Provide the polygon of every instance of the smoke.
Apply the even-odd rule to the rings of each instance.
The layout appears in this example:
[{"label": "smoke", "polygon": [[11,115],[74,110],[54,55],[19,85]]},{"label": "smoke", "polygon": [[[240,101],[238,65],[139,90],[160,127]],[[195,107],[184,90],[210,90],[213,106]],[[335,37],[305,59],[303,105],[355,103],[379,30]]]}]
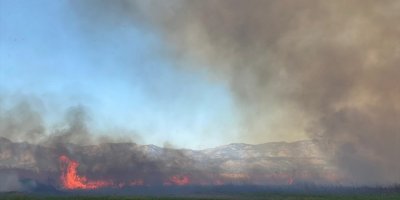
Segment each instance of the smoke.
[{"label": "smoke", "polygon": [[89,130],[87,123],[88,119],[88,115],[83,106],[79,105],[79,106],[69,108],[65,116],[65,125],[57,129],[51,134],[46,142],[55,143],[63,143],[68,142],[76,144],[87,144],[91,142],[91,138]]},{"label": "smoke", "polygon": [[267,1],[259,0],[243,1],[239,0],[213,1],[123,1],[115,1],[72,3],[77,9],[82,18],[91,22],[95,28],[117,26],[114,22],[129,21],[156,31],[161,31],[177,61],[188,66],[204,66],[212,78],[228,84],[235,95],[244,119],[242,125],[242,140],[250,142],[258,142],[272,137],[290,139],[305,135],[319,142],[322,150],[354,183],[365,184],[390,184],[400,181],[400,163],[397,156],[400,151],[400,105],[400,83],[399,79],[400,43],[398,26],[400,3],[396,1],[321,1],[305,0],[297,1],[277,0]]},{"label": "smoke", "polygon": [[[91,122],[90,113],[85,106],[81,105],[72,106],[67,109],[60,121],[50,124],[46,120],[46,103],[38,98],[32,97],[19,97],[3,95],[0,104],[0,177],[3,181],[0,185],[0,192],[9,191],[18,191],[26,189],[24,185],[20,185],[21,180],[33,180],[61,187],[59,178],[60,170],[59,156],[65,155],[81,163],[79,172],[93,179],[103,179],[113,181],[115,185],[122,184],[129,186],[133,180],[153,185],[162,185],[164,180],[168,180],[169,176],[190,173],[201,177],[200,172],[196,168],[193,160],[185,155],[181,150],[159,148],[153,145],[141,146],[132,142],[134,136],[121,138],[113,134],[120,130],[101,130],[99,134]],[[107,135],[100,135],[103,131],[107,132]],[[9,102],[10,99],[17,102]]]},{"label": "smoke", "polygon": [[[178,0],[163,2],[155,0],[143,1],[116,0],[112,1],[70,1],[70,5],[81,19],[83,31],[90,35],[96,32],[105,32],[119,26],[141,26],[161,33],[169,48],[167,52],[176,58],[177,66],[204,67],[212,79],[227,83],[234,94],[243,119],[241,126],[241,139],[246,142],[256,142],[281,139],[291,140],[308,136],[320,144],[320,148],[335,166],[348,176],[349,182],[360,184],[391,184],[400,182],[400,163],[397,156],[400,151],[400,84],[398,64],[400,60],[400,29],[398,25],[400,5],[399,1],[385,0],[381,1],[357,0],[348,1],[278,0],[265,1],[259,0],[182,1]],[[111,138],[93,136],[89,123],[90,119],[84,106],[73,106],[65,113],[65,117],[58,127],[49,128],[45,122],[41,102],[24,99],[10,106],[0,105],[0,136],[16,141],[28,141],[56,148],[61,153],[74,154],[73,148],[66,143],[84,144],[100,141],[115,141]],[[142,155],[134,153],[106,163],[123,165],[127,162],[143,173],[149,168],[151,174],[166,164],[145,159],[138,163]],[[172,154],[176,161],[172,166],[180,166],[181,153]],[[111,157],[118,152],[109,145],[109,154],[104,152],[104,157]],[[110,166],[104,171],[112,170],[116,173],[121,169]],[[163,175],[153,174],[157,178]]]},{"label": "smoke", "polygon": [[18,102],[11,106],[11,108],[4,108],[5,106],[0,103],[0,136],[8,138],[12,140],[19,141],[30,141],[35,142],[41,138],[45,133],[45,129],[43,125],[43,121],[38,104],[34,109],[33,106],[34,102],[30,102],[26,100],[15,100]]},{"label": "smoke", "polygon": [[[3,93],[0,96],[0,136],[16,142],[28,142],[32,144],[38,144],[48,146],[53,146],[62,143],[69,143],[83,145],[95,144],[113,142],[140,142],[141,139],[134,130],[128,130],[123,128],[117,127],[101,129],[97,127],[95,122],[91,120],[91,112],[85,105],[79,104],[66,106],[65,110],[59,107],[57,111],[52,110],[55,106],[60,106],[34,95],[22,95]],[[61,115],[56,117],[50,115]]]},{"label": "smoke", "polygon": [[0,173],[0,177],[2,181],[0,183],[0,192],[18,191],[22,190],[23,188],[19,181],[18,177],[16,174],[8,173]]}]

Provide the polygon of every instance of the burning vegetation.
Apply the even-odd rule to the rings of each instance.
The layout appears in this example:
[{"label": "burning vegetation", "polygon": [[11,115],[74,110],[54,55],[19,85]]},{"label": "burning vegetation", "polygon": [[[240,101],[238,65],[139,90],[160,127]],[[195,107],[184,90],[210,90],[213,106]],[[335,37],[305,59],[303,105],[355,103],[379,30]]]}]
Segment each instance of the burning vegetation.
[{"label": "burning vegetation", "polygon": [[199,150],[179,150],[159,147],[152,145],[139,145],[132,143],[105,143],[97,145],[80,145],[64,143],[49,146],[24,143],[15,143],[4,138],[0,143],[0,171],[8,170],[15,174],[15,182],[18,183],[22,180],[32,180],[36,183],[40,183],[64,190],[94,190],[110,188],[161,187],[203,186],[240,185],[294,185],[300,183],[325,184],[336,184],[345,179],[331,169],[323,159],[311,154],[310,158],[295,159],[291,153],[306,155],[310,152],[300,152],[306,148],[296,149],[303,145],[312,148],[313,143],[309,142],[254,145],[245,146],[233,144],[213,149]]},{"label": "burning vegetation", "polygon": [[[85,176],[78,173],[79,162],[73,160],[66,156],[63,155],[59,157],[60,167],[61,172],[60,181],[62,188],[69,190],[79,189],[84,190],[89,190],[102,188],[109,187],[116,188],[120,188],[136,186],[143,186],[145,182],[141,179],[135,179],[123,182],[120,182],[112,180],[90,180]],[[163,182],[163,186],[172,186],[174,185],[179,186],[190,185],[190,180],[189,176],[183,175],[173,175]]]},{"label": "burning vegetation", "polygon": [[89,180],[84,176],[78,174],[77,169],[79,165],[80,164],[76,161],[72,160],[63,154],[59,159],[61,166],[61,174],[60,179],[62,187],[66,189],[95,189],[103,187],[112,186],[114,186],[113,185],[112,181],[98,180],[97,181]]},{"label": "burning vegetation", "polygon": [[[168,54],[154,55],[160,61],[172,61],[167,66],[186,66],[190,69],[182,73],[195,77],[190,73],[206,75],[206,82],[226,89],[236,113],[227,122],[239,120],[232,128],[238,131],[236,136],[221,132],[220,140],[254,143],[265,141],[292,141],[301,138],[307,141],[253,145],[233,144],[206,150],[181,150],[131,143],[115,143],[113,135],[121,130],[101,130],[101,126],[91,129],[85,108],[75,95],[80,96],[80,89],[65,96],[50,93],[58,88],[74,88],[76,81],[55,82],[57,87],[44,89],[38,86],[49,85],[46,81],[35,83],[43,77],[52,83],[58,79],[50,75],[50,66],[66,66],[65,59],[74,55],[61,56],[60,64],[53,60],[59,56],[43,56],[23,55],[30,57],[49,57],[32,75],[30,58],[21,69],[7,70],[3,77],[13,77],[6,86],[0,85],[0,181],[0,189],[21,190],[27,186],[36,187],[37,183],[61,187],[66,190],[88,190],[145,186],[223,185],[294,185],[301,183],[344,185],[394,185],[400,183],[400,122],[400,56],[399,1],[308,1],[245,1],[241,0],[223,1],[173,1],[165,3],[120,0],[116,1],[72,1],[68,5],[68,13],[75,13],[77,27],[84,27],[81,37],[73,40],[80,42],[85,49],[79,52],[79,58],[85,58],[84,63],[101,63],[90,59],[110,55],[105,59],[110,66],[124,66],[109,73],[118,76],[130,89],[132,82],[127,74],[143,75],[138,81],[149,87],[137,87],[140,94],[146,94],[143,99],[168,99],[153,108],[162,108],[168,104],[167,117],[171,118],[175,106],[195,98],[180,98],[170,91],[181,91],[180,84],[167,84],[175,87],[167,90],[152,84],[158,68],[143,69],[130,59],[130,48],[137,45],[119,39],[131,32],[114,32],[120,30],[148,33],[155,31],[165,48],[145,52],[163,53]],[[12,47],[43,43],[41,30],[39,40],[32,40],[5,34]],[[97,77],[97,67],[81,70],[91,77]],[[85,79],[81,80],[84,88],[91,86],[100,79]],[[104,103],[113,98],[106,92],[96,89],[100,96],[106,94]],[[22,60],[17,52],[7,52],[8,57]],[[221,123],[217,130],[231,130],[229,124]],[[64,109],[66,108],[65,119],[54,118]],[[203,115],[194,115],[193,122],[198,125]],[[188,94],[198,93],[190,87],[184,87]],[[58,99],[69,97],[61,101],[69,104],[58,107]],[[112,47],[114,53],[97,49]],[[26,74],[29,81],[25,81],[18,74]],[[107,137],[96,137],[105,131]],[[161,128],[168,128],[168,123],[162,123]],[[148,60],[138,56],[140,63]],[[148,58],[150,65],[158,63]],[[42,97],[57,97],[45,101]],[[199,110],[209,104],[200,104]],[[170,79],[181,77],[171,74]],[[55,110],[47,115],[44,111]],[[54,55],[65,55],[61,51]],[[217,94],[214,98],[225,97]],[[163,84],[170,81],[158,81]],[[185,76],[184,81],[191,81]]]}]

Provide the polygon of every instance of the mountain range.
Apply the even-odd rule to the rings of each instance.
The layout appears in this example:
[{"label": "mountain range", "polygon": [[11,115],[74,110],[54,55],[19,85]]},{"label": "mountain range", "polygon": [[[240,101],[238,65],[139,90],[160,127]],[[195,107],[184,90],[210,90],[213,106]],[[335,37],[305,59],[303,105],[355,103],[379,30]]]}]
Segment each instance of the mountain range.
[{"label": "mountain range", "polygon": [[80,175],[96,180],[103,179],[112,180],[116,182],[125,182],[132,179],[141,180],[151,185],[164,184],[172,177],[187,177],[191,184],[211,185],[230,184],[246,184],[277,185],[307,182],[318,184],[327,184],[336,183],[340,181],[334,168],[318,149],[318,145],[312,141],[282,142],[274,142],[254,145],[238,143],[200,150],[164,148],[153,145],[140,145],[133,143],[104,143],[96,145],[79,145],[68,143],[57,143],[49,145],[32,144],[25,142],[19,143],[11,141],[5,138],[0,138],[0,177],[10,179],[9,182],[16,182],[16,186],[23,180],[32,180],[36,183],[48,184],[60,187],[60,175],[63,171],[60,167],[59,156],[64,155],[79,163],[77,170]]}]

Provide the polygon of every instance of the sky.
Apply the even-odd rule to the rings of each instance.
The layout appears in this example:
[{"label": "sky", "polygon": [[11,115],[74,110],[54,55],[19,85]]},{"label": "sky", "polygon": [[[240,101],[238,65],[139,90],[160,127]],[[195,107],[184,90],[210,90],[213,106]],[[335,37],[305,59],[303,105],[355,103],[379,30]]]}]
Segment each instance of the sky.
[{"label": "sky", "polygon": [[114,30],[87,30],[84,22],[67,1],[16,1],[0,0],[0,88],[3,104],[6,109],[22,99],[35,99],[40,102],[40,107],[46,126],[52,126],[62,120],[64,112],[71,106],[83,106],[90,116],[89,124],[93,134],[114,134],[131,137],[136,142],[148,144],[171,145],[183,148],[205,148],[237,141],[237,120],[235,107],[231,92],[225,83],[214,80],[206,75],[206,71],[199,69],[189,69],[177,66],[184,63],[178,63],[169,57],[166,44],[157,32],[152,31],[138,25],[122,22]]}]

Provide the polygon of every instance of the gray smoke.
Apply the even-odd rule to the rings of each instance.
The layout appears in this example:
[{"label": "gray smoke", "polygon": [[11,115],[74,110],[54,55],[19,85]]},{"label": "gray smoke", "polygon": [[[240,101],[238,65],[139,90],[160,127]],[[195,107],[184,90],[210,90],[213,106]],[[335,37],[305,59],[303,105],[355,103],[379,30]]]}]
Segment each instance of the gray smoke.
[{"label": "gray smoke", "polygon": [[[16,98],[12,96],[3,95],[2,99],[11,99],[17,102],[0,101],[0,192],[19,191],[35,189],[37,185],[31,186],[23,181],[38,182],[62,188],[59,177],[62,172],[59,157],[64,155],[80,163],[79,172],[95,180],[104,179],[126,184],[127,187],[132,180],[144,180],[146,184],[161,185],[173,175],[190,173],[202,177],[200,173],[196,168],[192,159],[186,156],[181,150],[163,149],[152,145],[143,147],[132,142],[133,138],[122,138],[114,137],[114,130],[100,130],[108,135],[101,135],[91,126],[90,113],[83,105],[72,106],[67,109],[62,120],[51,125],[45,123],[45,103],[38,98],[30,97]],[[147,151],[159,153],[150,158]]]},{"label": "gray smoke", "polygon": [[19,181],[18,177],[16,174],[10,173],[0,173],[1,182],[0,183],[0,192],[18,191],[20,191],[24,188],[23,187]]},{"label": "gray smoke", "polygon": [[[400,163],[398,159],[400,150],[400,84],[398,64],[400,60],[400,29],[398,25],[400,2],[391,0],[375,1],[363,0],[339,1],[287,0],[244,0],[162,1],[130,1],[126,0],[106,1],[69,1],[82,22],[83,32],[88,33],[88,37],[95,32],[105,32],[119,26],[142,26],[151,30],[160,32],[169,45],[168,53],[175,57],[179,66],[204,66],[212,78],[228,84],[235,95],[243,118],[242,127],[242,140],[248,142],[261,142],[274,135],[278,138],[289,139],[295,138],[299,134],[304,134],[320,143],[321,149],[340,170],[347,176],[352,183],[363,184],[391,184],[400,182]],[[46,129],[41,114],[40,106],[32,106],[32,102],[22,101],[9,108],[0,108],[0,135],[14,140],[39,142],[55,144],[61,141],[65,143],[77,143],[95,140],[89,136],[91,130],[87,125],[87,117],[83,107],[77,106],[68,111],[61,126],[51,130]]]},{"label": "gray smoke", "polygon": [[[46,101],[35,96],[22,96],[5,94],[1,96],[0,107],[0,136],[15,142],[26,142],[48,146],[53,146],[62,143],[71,143],[81,145],[96,144],[103,143],[125,141],[123,142],[140,141],[140,137],[132,130],[125,130],[117,127],[114,129],[102,130],[96,129],[93,125],[91,120],[90,111],[83,105],[72,105],[60,114],[62,115],[58,121],[52,122],[46,121],[46,115],[52,107],[48,105]],[[127,133],[124,137],[118,137],[122,133]]]},{"label": "gray smoke", "polygon": [[[27,141],[36,142],[42,138],[45,134],[45,130],[41,113],[40,106],[31,101],[25,100],[21,100],[15,99],[17,103],[8,108],[6,108],[0,101],[0,136],[8,138],[15,141]],[[35,104],[37,106],[32,106]]]},{"label": "gray smoke", "polygon": [[119,26],[118,22],[128,22],[162,32],[178,62],[183,62],[188,67],[192,63],[202,63],[201,66],[206,66],[211,78],[227,82],[235,95],[244,119],[242,139],[251,142],[258,142],[274,134],[290,139],[293,135],[305,133],[310,137],[321,143],[321,150],[356,184],[391,184],[400,181],[400,163],[397,156],[400,151],[400,103],[400,69],[398,65],[400,58],[400,30],[398,26],[400,3],[392,0],[376,1],[361,0],[343,1],[324,1],[302,0],[298,1],[278,0],[266,1],[262,0],[180,1],[121,1],[97,1],[73,2],[78,14],[95,29],[103,31],[113,26]]}]

